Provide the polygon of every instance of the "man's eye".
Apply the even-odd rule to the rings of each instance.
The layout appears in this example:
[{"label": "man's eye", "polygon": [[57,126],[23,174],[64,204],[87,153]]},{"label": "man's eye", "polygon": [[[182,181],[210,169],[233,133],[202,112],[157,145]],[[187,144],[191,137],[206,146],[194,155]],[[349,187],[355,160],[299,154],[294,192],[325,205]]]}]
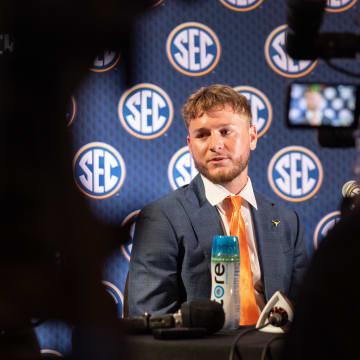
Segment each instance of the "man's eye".
[{"label": "man's eye", "polygon": [[228,135],[230,132],[230,130],[226,129],[224,130],[222,130],[221,133],[223,135]]},{"label": "man's eye", "polygon": [[196,135],[196,138],[203,138],[206,136],[204,135],[206,134],[200,133]]}]

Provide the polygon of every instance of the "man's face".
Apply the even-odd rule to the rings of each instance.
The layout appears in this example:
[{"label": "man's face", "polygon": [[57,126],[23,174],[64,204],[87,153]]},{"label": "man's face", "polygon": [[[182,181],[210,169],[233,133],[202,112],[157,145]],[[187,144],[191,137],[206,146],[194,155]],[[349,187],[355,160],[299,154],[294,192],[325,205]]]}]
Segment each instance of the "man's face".
[{"label": "man's face", "polygon": [[257,137],[255,126],[249,126],[249,120],[246,115],[242,114],[234,113],[230,106],[225,106],[224,109],[215,109],[205,114],[198,118],[191,120],[189,125],[187,141],[189,148],[197,169],[212,182],[225,186],[235,181],[245,186],[247,179],[247,168],[250,154],[250,150],[256,149]]},{"label": "man's face", "polygon": [[305,92],[304,96],[306,101],[307,109],[314,111],[318,110],[323,100],[323,98],[320,92],[310,90],[306,92]]}]

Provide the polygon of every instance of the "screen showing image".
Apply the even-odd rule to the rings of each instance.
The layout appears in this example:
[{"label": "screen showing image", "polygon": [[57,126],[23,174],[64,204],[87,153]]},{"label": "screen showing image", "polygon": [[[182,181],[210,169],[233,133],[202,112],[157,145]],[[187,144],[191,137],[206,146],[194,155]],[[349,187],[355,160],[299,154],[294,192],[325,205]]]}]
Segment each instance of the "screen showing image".
[{"label": "screen showing image", "polygon": [[347,85],[339,84],[335,85],[315,83],[294,83],[290,85],[288,104],[288,126],[317,127],[325,126],[330,127],[351,127],[355,125],[356,116],[357,92],[357,85]]}]

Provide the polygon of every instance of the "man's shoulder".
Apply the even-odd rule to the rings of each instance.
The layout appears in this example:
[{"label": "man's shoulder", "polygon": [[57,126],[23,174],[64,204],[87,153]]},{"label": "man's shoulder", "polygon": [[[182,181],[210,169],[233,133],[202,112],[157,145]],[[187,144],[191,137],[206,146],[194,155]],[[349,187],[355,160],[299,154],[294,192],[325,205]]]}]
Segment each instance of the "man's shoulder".
[{"label": "man's shoulder", "polygon": [[179,188],[169,193],[150,203],[145,207],[149,207],[148,206],[154,207],[167,205],[167,204],[175,202],[180,198],[181,199],[185,197],[185,189],[189,186],[187,185],[184,186]]},{"label": "man's shoulder", "polygon": [[193,201],[197,198],[194,192],[190,183],[179,188],[148,204],[141,210],[144,212],[160,210],[163,210],[167,212],[170,212],[188,200]]}]

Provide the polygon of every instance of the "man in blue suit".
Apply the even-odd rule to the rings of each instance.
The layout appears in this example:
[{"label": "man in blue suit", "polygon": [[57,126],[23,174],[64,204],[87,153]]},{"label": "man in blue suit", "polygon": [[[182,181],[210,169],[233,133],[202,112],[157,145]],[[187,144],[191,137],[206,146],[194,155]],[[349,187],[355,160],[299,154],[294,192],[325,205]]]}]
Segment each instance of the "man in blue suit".
[{"label": "man in blue suit", "polygon": [[248,163],[251,151],[255,150],[257,141],[256,127],[251,124],[251,109],[245,97],[239,94],[230,87],[222,85],[213,85],[201,89],[189,97],[187,104],[182,109],[186,126],[188,131],[187,142],[196,167],[200,173],[192,182],[144,208],[137,219],[130,265],[128,291],[130,316],[142,315],[146,312],[153,314],[172,313],[176,312],[183,302],[195,299],[211,299],[211,277],[210,264],[212,243],[214,235],[229,235],[229,225],[226,214],[229,205],[227,197],[233,195],[240,195],[242,199],[241,213],[245,221],[246,234],[256,299],[259,311],[278,289],[294,302],[307,262],[305,245],[298,215],[294,211],[275,203],[261,194],[254,192],[248,174]]}]

